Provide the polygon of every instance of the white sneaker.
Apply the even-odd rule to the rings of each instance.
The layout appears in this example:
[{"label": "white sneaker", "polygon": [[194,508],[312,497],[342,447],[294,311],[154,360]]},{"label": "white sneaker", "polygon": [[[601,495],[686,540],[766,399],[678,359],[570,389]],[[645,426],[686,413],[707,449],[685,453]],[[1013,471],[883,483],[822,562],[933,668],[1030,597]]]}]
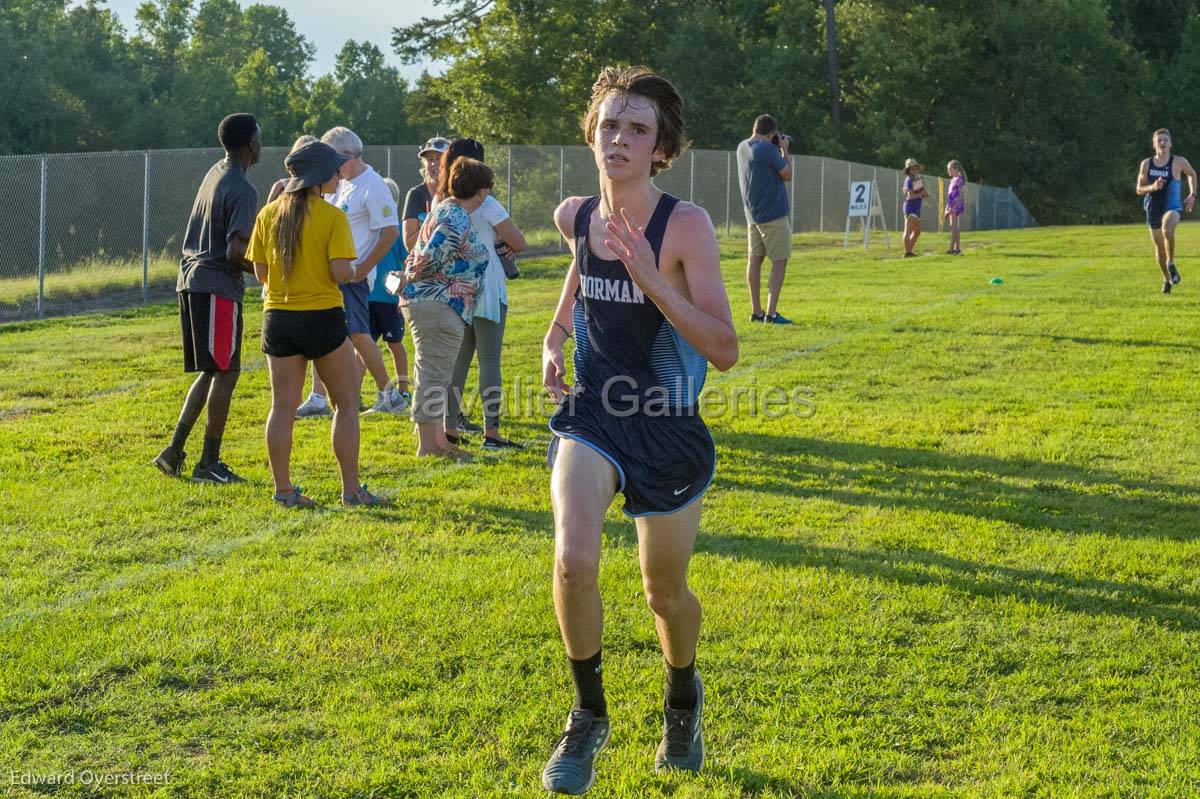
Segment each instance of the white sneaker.
[{"label": "white sneaker", "polygon": [[379,392],[377,402],[370,408],[365,411],[364,414],[387,413],[399,415],[403,409],[401,406],[403,400],[401,395],[395,388],[390,388]]},{"label": "white sneaker", "polygon": [[319,403],[314,400],[314,396],[310,394],[304,403],[297,408],[296,415],[297,419],[303,418],[324,417],[332,416],[332,410],[327,400]]}]

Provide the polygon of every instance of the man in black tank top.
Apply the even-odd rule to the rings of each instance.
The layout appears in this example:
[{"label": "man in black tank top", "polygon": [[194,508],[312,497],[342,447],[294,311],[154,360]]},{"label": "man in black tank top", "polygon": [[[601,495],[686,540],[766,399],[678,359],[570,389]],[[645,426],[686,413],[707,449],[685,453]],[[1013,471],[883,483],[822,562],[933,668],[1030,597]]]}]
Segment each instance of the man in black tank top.
[{"label": "man in black tank top", "polygon": [[[702,609],[687,583],[687,567],[699,526],[701,497],[713,475],[715,456],[712,440],[696,409],[708,361],[723,371],[737,362],[737,340],[722,280],[715,232],[704,210],[658,191],[650,177],[668,167],[683,147],[682,100],[670,82],[641,68],[606,69],[599,74],[582,127],[600,173],[600,195],[568,198],[557,208],[554,220],[575,255],[543,348],[544,384],[561,403],[551,422],[552,501],[555,527],[554,602],[576,689],[576,702],[541,778],[545,789],[578,795],[594,784],[594,758],[607,743],[610,728],[601,678],[602,609],[598,583],[603,518],[617,491],[625,494],[624,511],[636,520],[646,600],[653,612],[667,667],[663,735],[655,760],[655,769],[700,771],[703,759],[701,728],[704,694],[694,663]],[[563,345],[572,335],[575,339],[575,388],[567,386]]]},{"label": "man in black tank top", "polygon": [[[1151,138],[1156,155],[1141,162],[1136,187],[1137,194],[1144,197],[1143,203],[1159,267],[1164,279],[1162,293],[1170,293],[1173,286],[1179,283],[1181,278],[1175,264],[1175,228],[1184,212],[1190,213],[1195,207],[1197,184],[1197,174],[1187,159],[1172,153],[1172,141],[1170,133],[1165,129],[1158,129]],[[1188,177],[1190,194],[1181,200],[1181,180],[1184,175]]]}]

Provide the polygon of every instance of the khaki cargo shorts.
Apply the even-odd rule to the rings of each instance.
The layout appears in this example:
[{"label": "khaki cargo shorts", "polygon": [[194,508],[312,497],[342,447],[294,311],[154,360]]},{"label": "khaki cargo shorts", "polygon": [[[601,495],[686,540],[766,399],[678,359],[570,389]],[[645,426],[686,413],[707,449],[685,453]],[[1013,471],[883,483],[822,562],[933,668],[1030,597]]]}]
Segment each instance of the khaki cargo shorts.
[{"label": "khaki cargo shorts", "polygon": [[792,247],[790,221],[787,215],[765,223],[750,223],[748,229],[749,256],[754,257],[765,257],[772,261],[788,260]]}]

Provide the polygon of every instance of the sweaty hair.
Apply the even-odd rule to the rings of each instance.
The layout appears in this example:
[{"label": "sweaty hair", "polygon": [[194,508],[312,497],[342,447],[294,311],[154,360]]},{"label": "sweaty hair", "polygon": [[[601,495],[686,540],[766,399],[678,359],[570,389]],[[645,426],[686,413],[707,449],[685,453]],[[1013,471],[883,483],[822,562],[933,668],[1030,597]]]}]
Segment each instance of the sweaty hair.
[{"label": "sweaty hair", "polygon": [[952,169],[957,170],[963,179],[964,183],[968,180],[967,176],[961,162],[956,159],[949,161],[947,168],[947,172],[951,171]]},{"label": "sweaty hair", "polygon": [[753,131],[754,135],[767,135],[775,133],[778,129],[777,121],[769,114],[761,114],[754,120]]},{"label": "sweaty hair", "polygon": [[1164,128],[1160,128],[1152,134],[1152,138],[1156,139],[1159,135],[1164,134],[1171,138],[1171,134],[1169,130]]},{"label": "sweaty hair", "polygon": [[683,99],[672,83],[645,67],[636,66],[624,68],[607,67],[602,70],[593,86],[590,104],[581,122],[581,126],[586,143],[590,146],[594,145],[600,107],[611,94],[626,98],[636,96],[650,100],[655,108],[657,125],[656,150],[661,149],[664,157],[651,163],[651,176],[670,168],[674,160],[688,143],[685,139],[683,121]]},{"label": "sweaty hair", "polygon": [[236,113],[225,117],[219,124],[217,133],[219,141],[226,152],[233,153],[245,146],[249,145],[258,129],[258,124],[256,119],[253,115],[245,113]]},{"label": "sweaty hair", "polygon": [[485,188],[493,188],[493,172],[490,167],[481,161],[467,157],[460,157],[450,166],[448,186],[452,196],[461,200],[469,199]]},{"label": "sweaty hair", "polygon": [[473,138],[459,138],[452,141],[447,149],[441,156],[438,183],[436,193],[439,199],[451,196],[449,188],[450,170],[455,161],[461,158],[469,158],[478,161],[484,161],[484,149],[482,144]]}]

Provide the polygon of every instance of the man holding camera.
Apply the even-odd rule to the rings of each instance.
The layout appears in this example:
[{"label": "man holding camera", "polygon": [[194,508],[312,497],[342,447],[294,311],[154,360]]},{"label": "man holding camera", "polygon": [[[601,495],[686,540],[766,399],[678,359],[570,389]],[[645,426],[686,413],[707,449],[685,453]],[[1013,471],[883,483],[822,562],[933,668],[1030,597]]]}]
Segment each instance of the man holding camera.
[{"label": "man holding camera", "polygon": [[[752,136],[738,145],[737,152],[739,182],[747,219],[749,252],[747,278],[752,306],[751,321],[772,324],[792,324],[790,320],[777,313],[777,306],[791,249],[791,234],[787,182],[793,177],[789,157],[790,137],[779,132],[775,118],[765,114],[755,118]],[[765,313],[761,301],[761,269],[764,258],[769,258],[772,264],[768,287],[768,302]]]}]

